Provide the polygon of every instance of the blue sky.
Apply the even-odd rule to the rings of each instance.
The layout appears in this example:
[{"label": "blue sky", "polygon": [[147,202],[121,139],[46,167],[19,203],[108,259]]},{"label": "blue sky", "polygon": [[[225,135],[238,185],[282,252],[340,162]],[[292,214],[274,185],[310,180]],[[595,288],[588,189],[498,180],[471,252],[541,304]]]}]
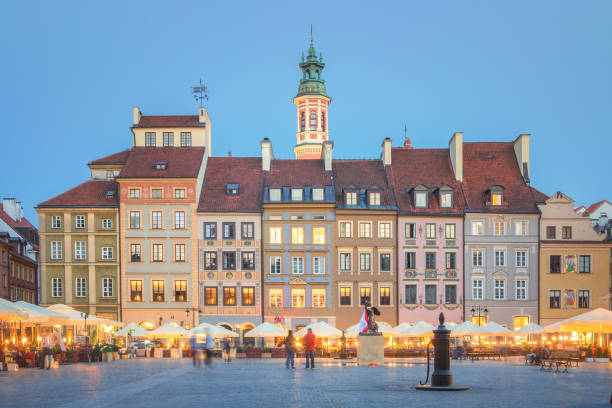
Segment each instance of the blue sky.
[{"label": "blue sky", "polygon": [[453,132],[463,131],[465,141],[511,141],[521,133],[531,133],[531,176],[533,185],[549,195],[560,189],[581,204],[612,198],[610,147],[612,100],[611,1],[539,1],[335,2],[187,2],[33,2],[9,1],[0,3],[2,47],[0,117],[3,128],[3,170],[0,176],[0,197],[15,197],[24,202],[26,216],[36,223],[35,205],[88,179],[87,161],[130,147],[131,107],[140,106],[144,114],[195,114],[197,106],[189,90],[202,77],[211,90],[207,106],[212,119],[213,155],[259,155],[259,141],[266,136],[272,140],[276,157],[292,158],[296,121],[292,99],[298,89],[300,54],[307,49],[309,26],[314,25],[315,47],[324,54],[326,87],[333,100],[329,111],[329,127],[336,158],[377,157],[383,137],[392,137],[394,145],[402,144],[404,125],[415,147],[446,147]]}]

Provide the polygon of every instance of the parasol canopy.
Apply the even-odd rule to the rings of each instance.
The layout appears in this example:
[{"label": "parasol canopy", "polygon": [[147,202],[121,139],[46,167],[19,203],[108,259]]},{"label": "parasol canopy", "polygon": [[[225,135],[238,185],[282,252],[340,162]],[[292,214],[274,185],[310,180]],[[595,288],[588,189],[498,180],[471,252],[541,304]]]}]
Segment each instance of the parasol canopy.
[{"label": "parasol canopy", "polygon": [[268,322],[264,322],[244,334],[244,337],[269,338],[276,337],[285,337],[287,334],[285,329]]},{"label": "parasol canopy", "polygon": [[338,329],[334,327],[323,321],[318,321],[320,322],[312,323],[303,328],[296,333],[295,332],[296,337],[302,337],[306,335],[309,328],[313,330],[312,331],[317,337],[330,338],[339,338],[342,336],[342,332]]},{"label": "parasol canopy", "polygon": [[44,308],[40,306],[28,303],[24,301],[17,301],[14,305],[20,308],[28,314],[28,318],[21,320],[25,323],[36,324],[50,323],[48,324],[60,324],[64,323],[70,319],[68,317],[60,313]]},{"label": "parasol canopy", "polygon": [[518,335],[527,335],[540,333],[543,331],[543,327],[535,323],[531,322],[530,323],[516,330],[514,333]]},{"label": "parasol canopy", "polygon": [[459,324],[451,328],[451,336],[462,336],[473,335],[478,334],[481,328],[473,322],[469,321],[464,322]]},{"label": "parasol canopy", "polygon": [[29,317],[29,314],[24,310],[14,303],[4,299],[0,297],[0,320],[9,321],[24,320]]},{"label": "parasol canopy", "polygon": [[506,328],[495,322],[492,321],[481,327],[477,334],[488,336],[507,336],[512,334],[512,331]]},{"label": "parasol canopy", "polygon": [[[84,323],[85,319],[81,316],[81,312],[69,306],[62,304],[53,304],[55,305],[48,306],[47,309],[65,316],[69,319],[65,321],[61,324],[72,325],[79,325]],[[87,317],[87,325],[96,326],[99,324],[106,324],[106,319],[99,318],[95,316],[91,315]]]},{"label": "parasol canopy", "polygon": [[584,332],[593,332],[608,333],[612,332],[612,311],[601,308],[597,308],[588,312],[554,323],[543,328],[544,332],[569,332],[573,331]]},{"label": "parasol canopy", "polygon": [[123,328],[114,333],[117,336],[125,336],[130,335],[133,337],[144,337],[148,336],[149,332],[135,323],[129,323]]},{"label": "parasol canopy", "polygon": [[420,337],[432,334],[435,326],[422,320],[420,320],[413,325],[403,336],[414,337]]},{"label": "parasol canopy", "polygon": [[177,325],[174,325],[170,323],[164,323],[163,325],[149,332],[148,335],[150,337],[179,337],[188,336],[189,332],[183,328]]},{"label": "parasol canopy", "polygon": [[239,337],[239,334],[232,331],[228,330],[223,327],[206,323],[201,323],[201,324],[189,330],[189,335],[208,334],[215,338],[235,337]]}]

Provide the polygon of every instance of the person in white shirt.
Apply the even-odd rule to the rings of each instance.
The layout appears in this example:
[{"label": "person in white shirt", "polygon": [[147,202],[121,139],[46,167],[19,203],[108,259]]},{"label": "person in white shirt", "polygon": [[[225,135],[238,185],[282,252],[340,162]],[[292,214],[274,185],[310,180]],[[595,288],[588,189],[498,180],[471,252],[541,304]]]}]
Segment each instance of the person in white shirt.
[{"label": "person in white shirt", "polygon": [[56,333],[52,332],[48,329],[46,329],[43,336],[43,368],[50,369],[53,359],[53,348],[58,340]]}]

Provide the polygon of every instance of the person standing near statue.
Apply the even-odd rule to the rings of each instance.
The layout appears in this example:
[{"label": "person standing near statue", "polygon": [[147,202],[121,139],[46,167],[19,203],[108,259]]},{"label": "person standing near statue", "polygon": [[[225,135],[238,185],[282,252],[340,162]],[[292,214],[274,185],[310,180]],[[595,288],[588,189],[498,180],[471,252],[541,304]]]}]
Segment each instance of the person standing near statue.
[{"label": "person standing near statue", "polygon": [[316,337],[311,328],[308,328],[307,334],[304,336],[303,340],[305,352],[306,360],[306,364],[305,369],[314,369],[315,367],[314,361],[314,357],[316,342]]}]

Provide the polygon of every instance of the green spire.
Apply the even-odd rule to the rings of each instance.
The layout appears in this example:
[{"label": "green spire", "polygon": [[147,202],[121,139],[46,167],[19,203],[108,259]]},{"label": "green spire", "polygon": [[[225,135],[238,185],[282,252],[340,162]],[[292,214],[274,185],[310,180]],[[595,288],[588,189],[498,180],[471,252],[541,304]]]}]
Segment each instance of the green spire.
[{"label": "green spire", "polygon": [[298,65],[302,71],[302,78],[299,87],[297,97],[306,94],[317,94],[327,96],[325,86],[325,82],[322,78],[322,72],[325,65],[322,61],[322,53],[318,58],[316,52],[311,33],[310,44],[307,54],[306,60],[304,62],[304,55],[302,52],[302,62]]}]

